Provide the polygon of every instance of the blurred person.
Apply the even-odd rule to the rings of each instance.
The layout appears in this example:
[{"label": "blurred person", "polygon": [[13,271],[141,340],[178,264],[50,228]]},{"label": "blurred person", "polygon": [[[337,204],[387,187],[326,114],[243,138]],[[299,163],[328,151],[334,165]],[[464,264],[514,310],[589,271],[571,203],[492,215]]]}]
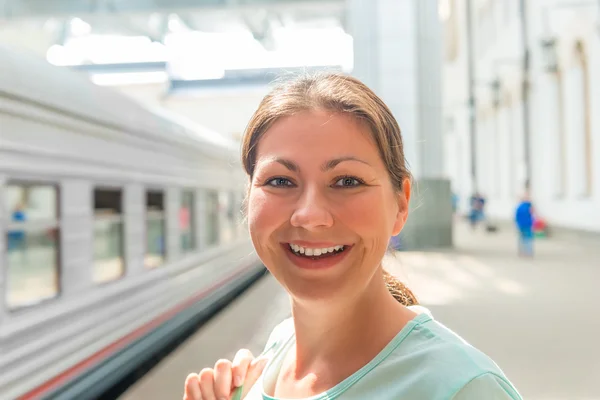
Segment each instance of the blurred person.
[{"label": "blurred person", "polygon": [[453,214],[455,214],[458,212],[458,208],[460,199],[458,195],[458,194],[453,191],[451,197],[452,206]]},{"label": "blurred person", "polygon": [[[8,250],[13,251],[17,250],[24,251],[25,249],[25,243],[26,237],[24,229],[20,229],[10,228],[8,234]],[[14,222],[21,223],[26,221],[25,205],[20,201],[15,207],[12,214],[12,221]]]},{"label": "blurred person", "polygon": [[472,228],[475,229],[478,223],[485,219],[484,209],[486,200],[479,192],[475,192],[470,199],[470,203],[469,220]]},{"label": "blurred person", "polygon": [[518,248],[518,252],[520,256],[529,257],[533,257],[534,225],[535,218],[534,209],[530,197],[526,193],[517,206],[515,212],[515,221],[517,228],[519,237]]},{"label": "blurred person", "polygon": [[242,162],[250,180],[246,208],[249,231],[256,251],[264,264],[290,296],[292,317],[275,327],[268,340],[263,354],[256,358],[247,350],[239,350],[233,361],[219,360],[213,368],[206,368],[186,378],[184,399],[323,399],[396,399],[515,400],[521,397],[502,371],[490,358],[434,319],[429,310],[419,306],[416,297],[405,285],[381,268],[390,238],[399,234],[407,220],[412,181],[406,166],[400,129],[389,108],[370,89],[354,78],[337,73],[298,78],[275,89],[263,99],[248,125],[242,144]]}]

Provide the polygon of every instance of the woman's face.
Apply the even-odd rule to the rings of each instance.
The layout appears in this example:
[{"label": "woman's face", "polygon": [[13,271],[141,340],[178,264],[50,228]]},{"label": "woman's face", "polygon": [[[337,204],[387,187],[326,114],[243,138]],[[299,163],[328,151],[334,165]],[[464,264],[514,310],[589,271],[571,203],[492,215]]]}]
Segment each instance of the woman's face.
[{"label": "woman's face", "polygon": [[380,266],[391,236],[399,233],[406,221],[410,188],[408,179],[404,182],[403,193],[397,193],[393,188],[387,171],[368,129],[350,116],[324,111],[311,111],[280,119],[263,136],[257,146],[256,167],[252,179],[248,205],[249,230],[257,253],[270,272],[296,300],[324,300],[339,295],[355,295],[366,288]]}]

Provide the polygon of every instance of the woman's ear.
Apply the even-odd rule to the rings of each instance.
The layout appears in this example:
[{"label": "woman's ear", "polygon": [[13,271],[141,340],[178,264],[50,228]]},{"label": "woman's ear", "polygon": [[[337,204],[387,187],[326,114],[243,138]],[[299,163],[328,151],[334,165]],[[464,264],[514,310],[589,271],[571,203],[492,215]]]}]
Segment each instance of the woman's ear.
[{"label": "woman's ear", "polygon": [[403,180],[401,192],[397,193],[398,211],[396,217],[392,234],[395,236],[399,234],[404,226],[408,217],[409,204],[410,200],[411,192],[411,182],[409,178],[406,178]]}]

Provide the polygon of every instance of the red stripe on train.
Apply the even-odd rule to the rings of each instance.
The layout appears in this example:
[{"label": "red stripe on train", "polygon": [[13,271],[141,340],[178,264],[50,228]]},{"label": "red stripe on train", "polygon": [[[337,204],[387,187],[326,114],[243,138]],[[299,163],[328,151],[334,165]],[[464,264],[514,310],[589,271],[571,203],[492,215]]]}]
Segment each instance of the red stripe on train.
[{"label": "red stripe on train", "polygon": [[[134,341],[158,326],[186,308],[206,297],[212,292],[225,285],[255,266],[253,263],[236,272],[227,278],[213,285],[177,306],[138,328],[115,342],[111,344],[70,368],[20,397],[19,400],[29,400],[36,399],[48,392],[59,387],[70,379],[82,373],[83,370],[93,365]],[[182,377],[182,383],[186,379]]]}]

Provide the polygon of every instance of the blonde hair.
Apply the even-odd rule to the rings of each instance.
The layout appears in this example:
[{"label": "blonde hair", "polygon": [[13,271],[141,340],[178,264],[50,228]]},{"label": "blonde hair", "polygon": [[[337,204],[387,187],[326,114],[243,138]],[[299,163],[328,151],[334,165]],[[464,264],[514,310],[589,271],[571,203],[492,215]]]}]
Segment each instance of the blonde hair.
[{"label": "blonde hair", "polygon": [[[412,177],[406,165],[400,128],[390,110],[380,98],[362,82],[352,77],[338,73],[322,73],[314,75],[304,75],[279,85],[264,97],[248,124],[242,140],[242,163],[247,174],[252,179],[255,167],[257,146],[261,138],[274,123],[281,118],[305,111],[319,109],[342,113],[351,115],[368,126],[389,174],[392,185],[396,191],[401,192],[404,179]],[[417,297],[400,281],[384,270],[384,278],[387,288],[396,300],[405,305],[418,304]]]}]

